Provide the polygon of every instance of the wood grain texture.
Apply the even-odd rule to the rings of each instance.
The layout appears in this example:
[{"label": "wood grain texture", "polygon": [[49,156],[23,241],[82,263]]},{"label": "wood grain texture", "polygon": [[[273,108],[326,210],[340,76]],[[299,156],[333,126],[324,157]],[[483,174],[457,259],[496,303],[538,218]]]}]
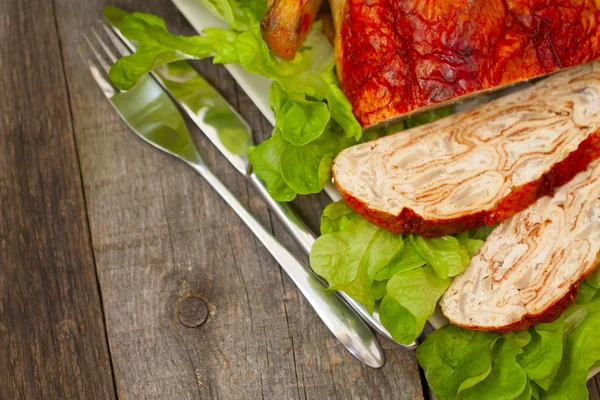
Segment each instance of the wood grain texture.
[{"label": "wood grain texture", "polygon": [[[327,330],[265,250],[232,212],[204,182],[182,163],[147,146],[131,134],[102,97],[75,53],[75,46],[84,32],[99,16],[105,1],[56,0],[59,30],[62,39],[75,128],[94,248],[118,393],[120,398],[287,399],[362,398],[385,399],[422,399],[422,390],[415,355],[386,343],[387,365],[379,371],[365,367],[351,357]],[[248,208],[291,247],[291,242],[278,223],[273,222],[265,206],[239,175],[209,146],[196,129],[191,129],[207,163]],[[196,65],[250,123],[258,138],[270,130],[268,124],[223,68],[202,61]],[[166,0],[117,2],[130,10],[148,11],[163,16],[171,28],[181,33],[192,32],[176,9]],[[196,296],[206,300],[210,313],[209,319],[198,328],[189,328],[180,324],[177,312],[179,302],[188,296]],[[318,196],[301,200],[298,206],[304,216],[309,214],[314,227],[325,199]]]},{"label": "wood grain texture", "polygon": [[588,384],[588,388],[590,393],[590,399],[593,400],[600,400],[600,377],[595,377],[595,378],[591,380]]},{"label": "wood grain texture", "polygon": [[75,148],[59,42],[52,3],[44,0],[0,1],[0,369],[0,399],[38,398],[61,399],[82,399],[115,398],[115,393],[90,240],[85,212],[85,204]]}]

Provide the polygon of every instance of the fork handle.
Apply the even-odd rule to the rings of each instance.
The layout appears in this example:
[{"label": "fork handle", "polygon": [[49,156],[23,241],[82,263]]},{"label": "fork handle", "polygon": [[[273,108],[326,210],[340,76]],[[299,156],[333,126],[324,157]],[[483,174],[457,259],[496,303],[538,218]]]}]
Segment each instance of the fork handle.
[{"label": "fork handle", "polygon": [[[301,218],[300,218],[288,203],[284,203],[274,200],[268,192],[264,183],[253,171],[248,176],[250,180],[263,199],[266,201],[269,207],[277,216],[280,221],[301,247],[308,256],[317,237]],[[351,308],[366,322],[379,333],[391,340],[395,341],[389,331],[385,328],[377,317],[368,312],[366,308],[348,295],[342,291],[336,292],[344,301]],[[408,345],[399,344],[406,348],[412,349],[416,348],[416,342]],[[327,283],[318,276],[317,277],[311,269],[311,273],[318,279],[325,284]]]},{"label": "fork handle", "polygon": [[383,353],[374,335],[361,318],[357,315],[336,295],[329,295],[324,292],[326,286],[305,266],[294,256],[268,231],[254,217],[221,182],[204,163],[188,162],[217,192],[230,206],[245,223],[275,259],[296,285],[328,328],[350,353],[363,362],[372,367],[377,368],[381,367],[384,362]]}]

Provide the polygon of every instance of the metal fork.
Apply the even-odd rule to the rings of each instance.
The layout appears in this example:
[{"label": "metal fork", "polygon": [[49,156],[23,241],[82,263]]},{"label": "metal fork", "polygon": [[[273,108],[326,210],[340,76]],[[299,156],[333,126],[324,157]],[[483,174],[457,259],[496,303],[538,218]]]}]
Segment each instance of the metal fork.
[{"label": "metal fork", "polygon": [[91,35],[85,37],[85,42],[77,48],[93,77],[105,96],[121,117],[138,136],[153,146],[174,156],[186,163],[205,179],[246,224],[291,278],[325,324],[334,335],[353,355],[366,364],[375,368],[381,367],[384,362],[383,352],[370,329],[337,295],[328,295],[324,293],[325,287],[312,271],[300,262],[269,232],[244,207],[230,191],[225,187],[204,162],[192,140],[181,115],[175,105],[159,84],[149,76],[144,77],[135,88],[126,92],[120,92],[112,83],[107,75],[110,65],[116,61],[116,57],[111,48],[98,32],[103,31],[92,29]]},{"label": "metal fork", "polygon": [[[255,188],[284,226],[308,256],[317,237],[288,204],[275,201],[268,192],[264,183],[253,171],[248,161],[247,153],[233,153],[222,141],[219,136],[217,127],[207,121],[204,117],[209,107],[204,104],[199,106],[197,100],[200,96],[208,103],[213,103],[213,107],[217,104],[225,111],[223,117],[244,127],[248,134],[249,145],[253,145],[249,127],[243,119],[195,69],[185,61],[170,64],[178,67],[171,69],[167,64],[150,73],[172,98],[199,128],[221,153]],[[342,291],[337,294],[366,322],[376,331],[390,340],[395,341],[389,331],[384,327],[379,318],[378,309],[372,314],[361,304]],[[126,56],[135,50],[136,46],[122,35],[118,27],[121,21],[111,16],[104,16],[110,26],[102,24],[106,34],[121,56]],[[401,346],[412,350],[416,349],[417,341],[409,345],[397,343]],[[177,89],[173,91],[173,83]]]}]

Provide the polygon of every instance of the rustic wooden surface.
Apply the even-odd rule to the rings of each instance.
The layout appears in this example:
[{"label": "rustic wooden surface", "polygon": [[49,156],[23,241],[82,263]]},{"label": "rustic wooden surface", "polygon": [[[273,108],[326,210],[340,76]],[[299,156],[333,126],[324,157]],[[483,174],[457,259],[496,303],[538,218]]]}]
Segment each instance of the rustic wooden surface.
[{"label": "rustic wooden surface", "polygon": [[86,207],[73,135],[73,128],[57,29],[52,3],[45,0],[0,1],[0,291],[0,398],[115,398],[115,391],[90,238],[86,218]]},{"label": "rustic wooden surface", "polygon": [[[83,35],[99,18],[105,0],[0,0],[0,281],[0,399],[24,398],[223,399],[365,399],[417,399],[430,396],[424,391],[414,354],[383,341],[387,362],[380,371],[365,367],[351,357],[332,337],[270,256],[206,183],[181,163],[142,143],[125,127],[96,88],[75,50]],[[254,214],[291,248],[301,255],[256,195],[197,132],[190,126],[204,157],[218,175]],[[195,65],[247,119],[260,141],[271,128],[223,68],[203,61]],[[168,0],[132,0],[116,2],[127,9],[151,12],[163,16],[173,31],[192,34],[191,28]],[[320,211],[327,201],[324,196],[311,196],[294,203],[299,212],[316,228]],[[598,400],[598,386],[589,386]]]}]

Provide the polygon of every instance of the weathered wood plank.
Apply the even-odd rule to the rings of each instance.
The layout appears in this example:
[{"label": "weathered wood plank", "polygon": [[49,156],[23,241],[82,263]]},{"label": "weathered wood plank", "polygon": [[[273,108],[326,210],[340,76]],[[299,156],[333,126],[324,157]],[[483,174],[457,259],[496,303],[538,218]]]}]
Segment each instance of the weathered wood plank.
[{"label": "weathered wood plank", "polygon": [[91,246],[85,212],[85,205],[70,116],[68,99],[52,2],[40,0],[0,1],[0,305],[0,398],[76,398],[83,399],[114,398],[115,394]]}]

